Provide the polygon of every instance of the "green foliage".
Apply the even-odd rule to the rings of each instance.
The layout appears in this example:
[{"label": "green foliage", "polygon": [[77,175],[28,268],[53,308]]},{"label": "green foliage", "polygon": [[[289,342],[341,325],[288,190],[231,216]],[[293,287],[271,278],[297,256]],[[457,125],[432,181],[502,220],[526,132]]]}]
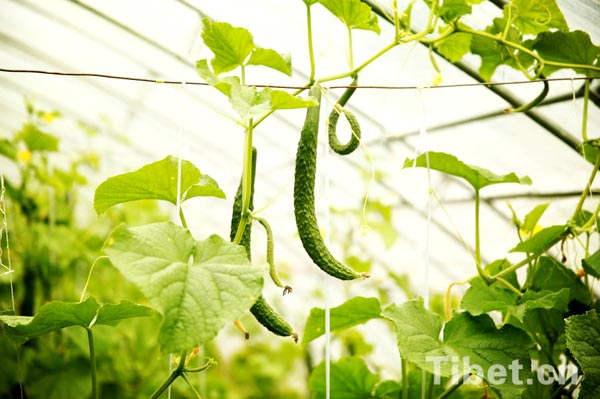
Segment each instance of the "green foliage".
[{"label": "green foliage", "polygon": [[195,241],[188,230],[171,223],[157,223],[131,228],[121,226],[111,234],[104,249],[111,261],[125,277],[134,283],[164,316],[164,322],[160,329],[159,341],[164,352],[178,352],[189,349],[214,337],[227,321],[233,321],[252,306],[260,294],[267,265],[250,265],[243,248],[214,235],[203,241]]},{"label": "green foliage", "polygon": [[91,328],[95,325],[117,325],[122,319],[151,316],[153,312],[150,308],[125,301],[118,304],[109,304],[99,305],[95,298],[90,297],[86,301],[77,303],[69,303],[56,301],[45,305],[36,313],[35,317],[21,316],[0,316],[0,322],[5,326],[4,330],[8,337],[16,343],[23,343],[30,339],[71,326],[80,326],[86,328]]},{"label": "green foliage", "polygon": [[94,199],[94,208],[98,214],[102,214],[110,207],[119,204],[132,201],[152,199],[168,201],[175,205],[188,199],[201,196],[211,196],[225,199],[225,195],[218,185],[210,176],[202,174],[191,162],[181,159],[181,170],[180,197],[177,199],[177,181],[179,162],[176,157],[169,156],[161,160],[147,165],[135,171],[111,177],[97,187]]},{"label": "green foliage", "polygon": [[[540,34],[533,44],[533,48],[543,57],[548,60],[563,63],[569,65],[575,64],[588,65],[598,65],[598,61],[600,56],[600,47],[593,44],[588,34],[582,31],[564,32],[559,31],[557,32],[547,32]],[[562,68],[556,66],[548,65],[544,67],[544,74],[549,75]],[[581,74],[588,74],[588,70],[574,67],[566,66]]]},{"label": "green foliage", "polygon": [[600,320],[595,310],[591,310],[584,314],[573,316],[566,320],[566,330],[567,346],[581,367],[584,374],[584,379],[581,385],[581,398],[590,398],[600,396],[600,370],[597,368],[600,363]]},{"label": "green foliage", "polygon": [[[378,298],[355,297],[341,305],[330,309],[330,331],[334,331],[347,328],[367,322],[369,320],[380,317],[381,309]],[[302,345],[306,345],[311,341],[321,336],[325,333],[325,309],[313,308],[310,312],[306,325],[302,341]]]},{"label": "green foliage", "polygon": [[321,4],[340,20],[343,22],[348,29],[360,29],[373,31],[379,34],[380,32],[377,16],[373,13],[368,5],[359,0],[317,0]]},{"label": "green foliage", "polygon": [[468,165],[459,160],[454,156],[449,154],[438,152],[428,152],[418,156],[416,160],[412,159],[406,159],[403,165],[404,168],[418,167],[427,168],[427,167],[465,180],[477,191],[484,187],[495,184],[508,183],[531,184],[530,178],[526,176],[519,178],[516,174],[512,173],[504,175],[497,175],[486,169],[480,167]]},{"label": "green foliage", "polygon": [[548,249],[566,237],[570,231],[569,226],[565,225],[558,225],[552,226],[543,229],[530,238],[517,244],[510,252],[517,252],[534,253],[538,254]]},{"label": "green foliage", "polygon": [[568,27],[566,21],[555,0],[513,0],[505,6],[503,11],[504,19],[509,20],[518,28],[522,34],[536,34],[555,29],[562,31],[568,31]]},{"label": "green foliage", "polygon": [[[331,386],[330,391],[332,399],[358,399],[375,398],[374,391],[379,379],[376,375],[372,373],[362,359],[354,357],[343,358],[336,362],[331,363],[331,377],[330,382]],[[322,363],[314,369],[310,377],[309,384],[313,398],[323,398],[325,395],[325,364]]]}]

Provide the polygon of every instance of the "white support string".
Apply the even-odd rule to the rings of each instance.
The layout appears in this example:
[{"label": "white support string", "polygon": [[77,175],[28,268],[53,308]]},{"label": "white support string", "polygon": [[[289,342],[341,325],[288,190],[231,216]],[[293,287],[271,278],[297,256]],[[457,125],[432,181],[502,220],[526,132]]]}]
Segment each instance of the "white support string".
[{"label": "white support string", "polygon": [[[11,300],[12,311],[16,312],[14,289],[13,282],[13,271],[11,261],[10,247],[8,223],[5,205],[5,193],[6,191],[4,181],[4,174],[0,171],[0,213],[2,216],[2,222],[0,225],[0,266],[7,270],[0,275],[1,276],[8,275],[9,281]],[[1,258],[3,254],[2,241],[3,236],[6,243],[6,265]]]},{"label": "white support string", "polygon": [[[330,399],[331,361],[331,331],[330,314],[331,302],[329,278],[325,278],[323,285],[324,290],[325,326],[325,399]],[[330,233],[331,229],[330,206],[331,200],[330,196],[331,178],[330,171],[331,169],[329,164],[331,159],[328,145],[326,141],[323,148],[324,156],[325,171],[322,175],[324,184],[324,192],[325,204],[324,211],[325,229],[324,240],[329,246],[331,235]],[[322,103],[326,105],[328,104],[322,95]],[[321,112],[329,110],[321,108]]]}]

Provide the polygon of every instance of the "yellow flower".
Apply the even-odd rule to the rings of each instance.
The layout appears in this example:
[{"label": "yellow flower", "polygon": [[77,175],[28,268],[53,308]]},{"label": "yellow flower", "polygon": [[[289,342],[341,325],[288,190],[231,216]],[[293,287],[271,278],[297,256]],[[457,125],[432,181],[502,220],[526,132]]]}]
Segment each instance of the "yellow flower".
[{"label": "yellow flower", "polygon": [[17,153],[17,159],[22,162],[26,164],[30,161],[32,157],[32,153],[28,150],[26,149],[22,149],[24,150],[19,150]]}]

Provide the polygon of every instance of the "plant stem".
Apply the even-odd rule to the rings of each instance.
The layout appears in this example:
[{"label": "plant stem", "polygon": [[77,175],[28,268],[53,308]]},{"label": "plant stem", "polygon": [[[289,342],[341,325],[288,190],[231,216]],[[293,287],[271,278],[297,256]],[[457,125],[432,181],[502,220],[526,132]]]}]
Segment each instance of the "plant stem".
[{"label": "plant stem", "polygon": [[97,380],[96,370],[95,351],[94,346],[93,333],[91,328],[86,328],[87,335],[88,339],[89,352],[90,356],[91,378],[92,388],[92,399],[98,399],[99,397],[98,393]]},{"label": "plant stem", "polygon": [[492,280],[488,274],[482,267],[481,262],[481,255],[480,232],[480,196],[479,189],[476,189],[475,192],[475,257],[476,267],[479,275],[489,284]]},{"label": "plant stem", "polygon": [[589,92],[590,84],[590,79],[586,79],[585,81],[584,88],[584,99],[582,117],[582,133],[583,141],[587,141],[588,139],[587,131],[588,117]]},{"label": "plant stem", "polygon": [[252,185],[252,160],[253,122],[251,118],[249,122],[245,137],[244,146],[242,184],[242,212],[239,224],[233,242],[239,244],[243,236],[244,231],[246,227],[249,216],[249,209]]},{"label": "plant stem", "polygon": [[183,212],[182,208],[180,206],[179,213],[180,220],[181,222],[183,227],[185,228],[189,227],[187,225],[186,219]]},{"label": "plant stem", "polygon": [[571,217],[570,222],[574,222],[581,211],[586,198],[591,188],[593,182],[600,166],[600,152],[596,159],[594,166],[587,183],[586,186],[581,195],[579,201],[573,214]]},{"label": "plant stem", "polygon": [[319,80],[321,83],[344,78],[354,76],[363,69],[385,53],[399,44],[395,41],[386,46],[360,65],[354,69],[348,72],[330,76]]},{"label": "plant stem", "polygon": [[167,378],[161,385],[150,397],[150,399],[158,399],[179,376],[183,374],[185,364],[186,360],[186,351],[182,351],[180,356],[180,360],[178,365],[176,369],[172,371],[170,375]]},{"label": "plant stem", "polygon": [[463,385],[465,381],[469,378],[471,374],[469,373],[460,378],[440,395],[435,398],[438,399],[445,399],[447,398],[459,388]]},{"label": "plant stem", "polygon": [[193,392],[198,399],[202,399],[202,397],[198,391],[197,391],[193,385],[189,380],[185,374],[186,373],[182,373],[181,376],[185,382],[186,382]]},{"label": "plant stem", "polygon": [[401,362],[402,383],[401,398],[404,399],[409,399],[408,396],[408,361],[402,357]]},{"label": "plant stem", "polygon": [[352,29],[348,27],[347,29],[348,39],[348,61],[350,69],[351,70],[355,69],[354,68],[354,63],[353,48]]},{"label": "plant stem", "polygon": [[312,27],[311,6],[306,4],[307,33],[308,39],[308,44],[310,64],[310,72],[309,81],[310,83],[314,82],[315,73],[316,69],[315,64],[314,51],[312,33]]}]

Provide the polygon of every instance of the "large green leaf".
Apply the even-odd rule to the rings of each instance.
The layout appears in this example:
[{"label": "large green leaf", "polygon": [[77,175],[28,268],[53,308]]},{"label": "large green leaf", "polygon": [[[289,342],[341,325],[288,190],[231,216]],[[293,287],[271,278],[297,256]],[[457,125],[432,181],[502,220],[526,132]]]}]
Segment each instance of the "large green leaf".
[{"label": "large green leaf", "polygon": [[569,301],[575,300],[585,305],[591,305],[592,299],[588,287],[583,283],[580,280],[574,272],[555,259],[547,256],[541,256],[538,260],[534,267],[530,269],[527,279],[530,283],[532,290],[541,291],[545,290],[555,292],[565,288],[569,288]]},{"label": "large green leaf", "polygon": [[[514,62],[515,57],[518,59],[521,66],[527,68],[531,63],[533,59],[529,56],[524,56],[505,46],[494,40],[476,35],[473,35],[471,42],[471,52],[481,57],[481,64],[479,69],[479,73],[486,81],[490,81],[494,73],[498,66],[505,64],[519,68]],[[492,24],[485,29],[485,32],[495,35],[503,34],[506,26],[506,20],[503,18],[495,18]],[[517,44],[522,44],[522,38],[520,34],[513,26],[508,29],[507,40]]]},{"label": "large green leaf", "polygon": [[95,298],[91,297],[84,302],[74,303],[55,301],[44,305],[34,317],[24,316],[0,316],[0,323],[4,324],[7,334],[13,341],[21,343],[38,336],[72,326],[81,326],[90,329],[94,324],[117,325],[122,319],[150,316],[154,313],[152,309],[123,300],[120,304],[111,304],[99,305]]},{"label": "large green leaf", "polygon": [[2,155],[14,161],[18,160],[17,159],[17,148],[13,142],[7,139],[2,138],[4,139],[0,139],[0,155]]},{"label": "large green leaf", "polygon": [[[533,44],[533,49],[537,51],[545,60],[569,64],[593,65],[597,65],[600,54],[600,47],[593,44],[588,33],[581,31],[574,31],[572,32],[545,32],[539,35]],[[543,72],[547,76],[561,68],[554,66],[546,65]],[[591,72],[581,68],[574,68],[575,72],[584,74]]]},{"label": "large green leaf", "polygon": [[[135,171],[111,177],[99,185],[95,191],[94,208],[99,215],[112,206],[131,201],[152,199],[163,200],[177,204],[178,157],[168,156],[162,160],[146,165]],[[212,196],[225,199],[225,195],[214,180],[206,175],[202,175],[198,169],[189,161],[181,160],[181,173],[180,196],[182,201],[199,196]]]},{"label": "large green leaf", "polygon": [[216,56],[211,61],[212,67],[217,75],[234,69],[239,66],[243,65],[247,58],[255,47],[252,36],[248,30],[238,27],[234,27],[230,24],[225,22],[215,22],[208,18],[202,18],[203,26],[202,37],[204,42]]},{"label": "large green leaf", "polygon": [[[443,324],[439,316],[425,309],[421,301],[410,301],[400,305],[391,305],[383,310],[382,315],[394,323],[401,356],[424,370],[444,376],[450,376],[456,373],[467,374],[475,364],[483,370],[481,377],[486,378],[491,367],[502,366],[508,370],[511,363],[516,361],[527,370],[529,366],[528,350],[533,344],[526,333],[510,325],[506,325],[499,329],[488,315],[474,316],[462,312],[444,325],[442,340],[440,336]],[[519,397],[525,387],[508,380],[501,384],[491,385],[501,392],[504,397]],[[468,368],[464,362],[468,360]]]},{"label": "large green leaf", "polygon": [[440,152],[428,152],[420,155],[415,159],[406,159],[403,166],[404,168],[417,167],[429,168],[435,170],[464,179],[477,191],[484,187],[495,184],[504,183],[508,183],[531,184],[531,180],[528,176],[520,177],[513,173],[502,175],[497,175],[486,169],[466,164],[452,155]]},{"label": "large green leaf", "polygon": [[453,34],[449,36],[438,44],[437,43],[439,53],[450,61],[454,63],[460,61],[465,54],[469,53],[471,45],[472,35],[465,33],[459,32]]},{"label": "large green leaf", "polygon": [[111,261],[128,280],[132,281],[165,317],[160,330],[159,341],[163,350],[167,352],[177,352],[188,349],[212,339],[227,322],[237,319],[254,304],[261,293],[266,264],[253,265],[248,261],[244,248],[214,235],[203,241],[195,241],[189,231],[172,223],[168,222],[134,227],[119,226],[110,236],[104,249]]},{"label": "large green leaf", "polygon": [[550,204],[551,203],[544,203],[537,206],[525,216],[523,223],[521,226],[521,230],[527,234],[531,235],[535,230],[539,220]]},{"label": "large green leaf", "polygon": [[568,235],[570,230],[568,225],[555,225],[543,229],[530,238],[517,244],[510,252],[541,253],[549,249]]},{"label": "large green leaf", "polygon": [[[336,362],[331,363],[330,391],[331,399],[364,399],[373,398],[373,392],[379,380],[378,376],[372,373],[368,368],[363,359],[356,357],[348,357],[340,359]],[[313,371],[309,380],[309,386],[312,394],[312,398],[319,399],[326,397],[325,389],[326,385],[325,380],[325,363],[321,362]]]},{"label": "large green leaf", "polygon": [[[371,319],[380,317],[381,309],[378,298],[355,297],[341,305],[330,309],[330,331],[340,330],[364,323]],[[302,345],[306,345],[311,341],[319,337],[325,333],[325,310],[320,308],[312,308],[308,318],[303,337]]]},{"label": "large green leaf", "polygon": [[505,20],[509,20],[524,34],[531,34],[535,35],[552,29],[556,29],[564,31],[568,31],[568,26],[566,21],[555,0],[513,0],[509,3],[505,4],[503,12]]},{"label": "large green leaf", "polygon": [[249,65],[255,65],[266,66],[281,72],[291,77],[292,70],[291,65],[291,59],[289,55],[281,54],[272,49],[269,49],[257,47],[253,51],[247,63]]},{"label": "large green leaf", "polygon": [[371,7],[359,0],[319,0],[318,2],[326,8],[346,25],[349,29],[357,29],[370,30],[380,34],[377,16],[371,11]]},{"label": "large green leaf", "polygon": [[590,310],[587,313],[570,317],[566,321],[566,330],[567,346],[581,367],[584,377],[581,386],[580,398],[596,398],[600,396],[600,320],[595,310]]}]

